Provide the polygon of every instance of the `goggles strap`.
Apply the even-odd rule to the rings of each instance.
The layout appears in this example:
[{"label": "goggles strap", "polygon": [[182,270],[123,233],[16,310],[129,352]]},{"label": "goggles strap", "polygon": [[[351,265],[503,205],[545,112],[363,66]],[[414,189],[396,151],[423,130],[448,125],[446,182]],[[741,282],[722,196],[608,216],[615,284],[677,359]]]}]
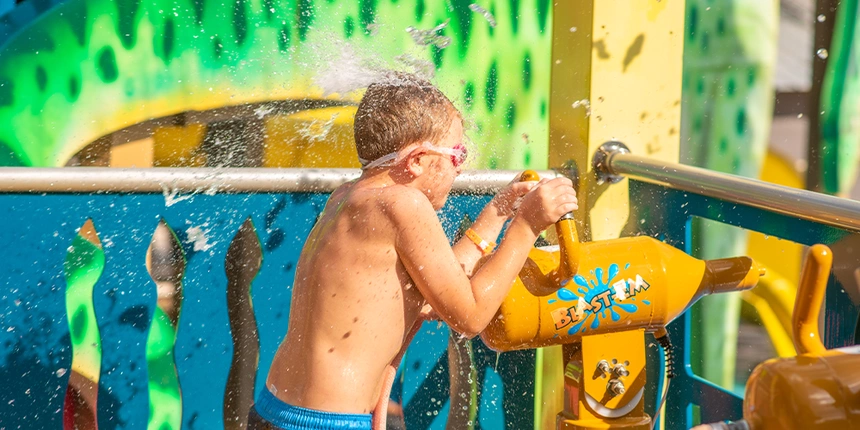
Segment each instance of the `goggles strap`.
[{"label": "goggles strap", "polygon": [[[361,169],[366,170],[377,167],[396,164],[399,160],[400,153],[403,149],[384,155],[377,159],[372,161],[366,160],[359,157],[359,161],[362,165]],[[431,150],[439,154],[453,156],[460,156],[463,152],[452,148],[440,147],[425,141],[420,146]],[[414,149],[413,147],[410,151]]]}]

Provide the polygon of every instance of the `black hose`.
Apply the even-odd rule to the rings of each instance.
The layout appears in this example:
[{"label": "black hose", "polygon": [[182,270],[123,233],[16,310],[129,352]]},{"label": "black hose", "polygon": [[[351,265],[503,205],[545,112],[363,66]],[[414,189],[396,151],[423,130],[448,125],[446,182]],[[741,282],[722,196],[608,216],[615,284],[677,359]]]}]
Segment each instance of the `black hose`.
[{"label": "black hose", "polygon": [[656,338],[657,341],[663,350],[664,351],[666,367],[666,377],[670,379],[675,377],[674,364],[674,349],[669,336],[667,332],[666,334],[660,337]]},{"label": "black hose", "polygon": [[665,329],[661,329],[656,335],[660,336],[655,338],[664,352],[665,362],[666,383],[663,390],[662,398],[658,404],[654,415],[652,421],[651,429],[653,430],[668,395],[668,389],[670,381],[675,376],[674,369],[674,357],[673,346],[667,331]]}]

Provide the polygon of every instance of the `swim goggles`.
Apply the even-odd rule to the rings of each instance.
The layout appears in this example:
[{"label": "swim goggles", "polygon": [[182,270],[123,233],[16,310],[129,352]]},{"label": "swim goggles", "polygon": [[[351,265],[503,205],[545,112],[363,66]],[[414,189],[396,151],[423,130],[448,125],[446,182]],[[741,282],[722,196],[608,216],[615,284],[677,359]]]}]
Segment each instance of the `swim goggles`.
[{"label": "swim goggles", "polygon": [[[465,162],[468,156],[468,151],[466,146],[462,141],[451,148],[437,146],[425,141],[419,146],[427,149],[432,152],[442,155],[449,155],[454,168],[458,168]],[[366,170],[377,167],[396,165],[417,148],[412,148],[408,151],[401,155],[402,150],[385,155],[375,160],[371,161],[359,158],[359,161],[362,165],[361,169]]]}]

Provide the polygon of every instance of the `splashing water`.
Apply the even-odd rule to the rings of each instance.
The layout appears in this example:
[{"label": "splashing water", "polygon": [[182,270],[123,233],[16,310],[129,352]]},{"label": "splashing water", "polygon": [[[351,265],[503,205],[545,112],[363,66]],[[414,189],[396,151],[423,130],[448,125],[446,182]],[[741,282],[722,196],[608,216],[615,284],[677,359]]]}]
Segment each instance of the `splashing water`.
[{"label": "splashing water", "polygon": [[310,143],[320,142],[327,138],[333,127],[335,121],[339,114],[336,113],[330,117],[330,119],[326,121],[316,120],[310,121],[297,128],[297,132]]},{"label": "splashing water", "polygon": [[258,119],[262,119],[263,118],[270,113],[274,111],[274,107],[268,106],[261,106],[256,109],[255,109],[253,113]]},{"label": "splashing water", "polygon": [[225,180],[219,177],[219,173],[216,172],[210,175],[206,175],[206,179],[212,179],[215,181],[206,188],[198,188],[193,190],[187,194],[181,194],[181,190],[178,188],[172,187],[166,184],[160,184],[165,202],[165,207],[170,207],[180,202],[192,199],[196,195],[201,193],[208,196],[216,195],[220,189],[227,188]]},{"label": "splashing water", "polygon": [[411,70],[420,77],[429,81],[435,76],[435,66],[431,61],[419,59],[409,54],[404,54],[394,57],[395,62],[402,65]]},{"label": "splashing water", "polygon": [[573,102],[571,107],[575,109],[582,106],[585,110],[585,117],[589,117],[591,113],[590,102],[588,99],[581,99],[583,100],[578,100]]},{"label": "splashing water", "polygon": [[379,32],[381,25],[381,24],[374,22],[373,23],[367,24],[366,28],[369,33],[370,37],[376,36]]},{"label": "splashing water", "polygon": [[406,28],[406,32],[409,33],[415,43],[421,46],[433,45],[440,49],[443,49],[449,46],[452,38],[440,35],[437,33],[449,25],[450,19],[446,19],[444,22],[429,30],[420,30],[410,26]]},{"label": "splashing water", "polygon": [[386,74],[384,69],[365,60],[353,50],[349,44],[341,45],[338,55],[328,59],[320,58],[321,63],[325,65],[320,68],[320,72],[316,74],[313,80],[315,85],[323,89],[323,96],[328,96],[335,93],[343,95],[365,88],[372,83],[384,80]]},{"label": "splashing water", "polygon": [[166,185],[162,184],[163,195],[165,200],[165,207],[169,207],[177,203],[193,198],[195,193],[192,193],[184,195],[180,195],[180,192],[178,188],[170,188]]},{"label": "splashing water", "polygon": [[[631,303],[617,303],[613,297],[611,287],[613,280],[619,273],[619,265],[611,264],[608,269],[605,282],[603,268],[597,268],[594,272],[595,280],[588,281],[581,275],[577,275],[572,279],[578,286],[575,292],[567,288],[562,288],[557,291],[558,298],[563,301],[579,302],[580,296],[589,305],[594,300],[603,301],[603,305],[597,313],[592,310],[585,310],[582,319],[568,330],[568,334],[572,335],[578,332],[585,332],[588,328],[597,329],[600,325],[602,319],[610,318],[614,321],[620,321],[621,315],[616,312],[616,308],[628,313],[637,312],[638,306]],[[591,319],[591,324],[587,325],[588,320]]]},{"label": "splashing water", "polygon": [[430,81],[434,78],[435,66],[428,60],[422,60],[407,54],[403,54],[394,58],[394,63],[385,64],[374,53],[365,52],[362,56],[351,44],[344,42],[338,42],[336,47],[326,46],[313,47],[314,50],[328,50],[320,55],[315,64],[306,65],[319,71],[313,77],[313,84],[323,90],[323,96],[328,96],[334,94],[346,95],[366,88],[372,83],[386,83],[392,85],[398,85],[402,79],[392,72],[399,71],[411,73],[425,80]]},{"label": "splashing water", "polygon": [[192,226],[186,229],[187,240],[184,242],[193,244],[193,251],[206,251],[213,247],[215,243],[209,243],[208,240],[207,231],[198,226]]},{"label": "splashing water", "polygon": [[476,13],[481,14],[487,21],[492,28],[496,27],[497,23],[494,17],[490,12],[479,5],[474,3],[469,5],[469,9]]}]

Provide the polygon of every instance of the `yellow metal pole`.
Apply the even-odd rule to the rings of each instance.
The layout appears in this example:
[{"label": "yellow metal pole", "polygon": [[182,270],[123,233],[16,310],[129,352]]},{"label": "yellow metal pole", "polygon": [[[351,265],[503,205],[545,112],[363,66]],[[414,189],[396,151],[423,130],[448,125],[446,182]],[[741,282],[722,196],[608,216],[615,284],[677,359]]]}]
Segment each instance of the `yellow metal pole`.
[{"label": "yellow metal pole", "polygon": [[580,172],[580,210],[577,215],[583,223],[582,240],[597,240],[617,238],[629,215],[626,180],[611,187],[597,184],[591,173],[590,160],[597,148],[608,140],[621,140],[635,153],[666,161],[678,161],[680,142],[681,84],[684,25],[684,0],[651,0],[632,2],[628,0],[570,0],[557,2],[554,9],[550,111],[549,166],[560,166],[569,160],[574,160]]},{"label": "yellow metal pole", "polygon": [[[580,239],[584,241],[617,238],[629,217],[628,187],[626,180],[612,186],[598,185],[591,171],[591,158],[599,146],[611,139],[623,141],[633,152],[668,161],[679,161],[682,66],[685,4],[683,0],[563,0],[554,3],[550,113],[549,166],[558,167],[573,159],[580,172],[579,209],[575,215],[581,226]],[[554,428],[556,415],[563,407],[563,361],[561,347],[548,347],[538,351],[542,365],[538,377],[543,388],[536,405],[536,428]]]}]

